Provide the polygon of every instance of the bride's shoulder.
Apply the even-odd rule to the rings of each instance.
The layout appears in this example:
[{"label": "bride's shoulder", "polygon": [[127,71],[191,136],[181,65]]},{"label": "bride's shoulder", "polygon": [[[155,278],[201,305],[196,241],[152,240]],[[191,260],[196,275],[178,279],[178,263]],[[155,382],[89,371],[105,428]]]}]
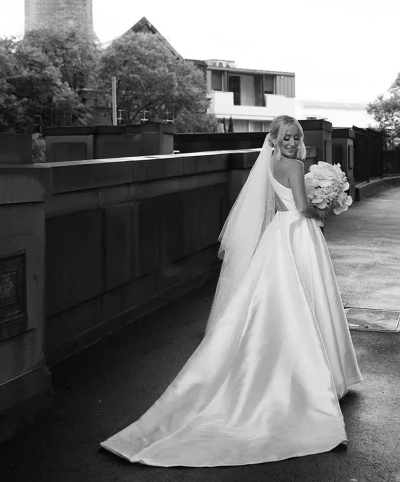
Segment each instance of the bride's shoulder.
[{"label": "bride's shoulder", "polygon": [[304,164],[301,160],[290,158],[286,158],[288,157],[281,156],[281,161],[283,161],[282,164],[288,169],[304,169]]}]

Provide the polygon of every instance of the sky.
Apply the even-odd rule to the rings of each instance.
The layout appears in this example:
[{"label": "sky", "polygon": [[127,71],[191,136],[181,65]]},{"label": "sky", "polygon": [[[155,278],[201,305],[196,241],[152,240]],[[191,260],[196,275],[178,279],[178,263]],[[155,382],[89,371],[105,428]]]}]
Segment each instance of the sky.
[{"label": "sky", "polygon": [[[296,72],[296,95],[297,99],[354,102],[366,103],[375,100],[377,96],[386,92],[400,71],[399,38],[400,0],[335,0],[331,1],[321,0],[196,0],[93,0],[95,32],[101,42],[106,42],[121,35],[144,16],[148,19],[184,58],[197,59],[223,59],[236,61],[237,67],[254,69]],[[0,36],[22,36],[24,32],[24,0],[0,0]]]}]

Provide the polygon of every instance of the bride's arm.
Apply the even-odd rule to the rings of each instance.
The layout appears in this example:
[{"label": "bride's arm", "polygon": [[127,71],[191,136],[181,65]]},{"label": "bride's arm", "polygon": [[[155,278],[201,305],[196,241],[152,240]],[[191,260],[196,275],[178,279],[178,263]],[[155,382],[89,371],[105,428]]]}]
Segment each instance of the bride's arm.
[{"label": "bride's arm", "polygon": [[289,181],[293,194],[296,206],[299,212],[305,216],[305,217],[314,218],[318,220],[323,220],[324,216],[324,212],[321,210],[315,209],[312,204],[308,199],[306,195],[305,185],[304,178],[304,166],[302,162],[298,160],[291,160],[290,167],[288,171],[288,177]]}]

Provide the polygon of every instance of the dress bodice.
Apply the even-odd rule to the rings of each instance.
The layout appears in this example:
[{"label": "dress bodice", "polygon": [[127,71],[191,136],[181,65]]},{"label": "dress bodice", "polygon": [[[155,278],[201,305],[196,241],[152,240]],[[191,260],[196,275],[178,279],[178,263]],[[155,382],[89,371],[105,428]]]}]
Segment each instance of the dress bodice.
[{"label": "dress bodice", "polygon": [[284,186],[280,183],[272,176],[271,175],[272,184],[275,191],[278,196],[282,201],[285,205],[286,207],[289,211],[296,210],[297,210],[293,194],[291,188],[286,187]]}]

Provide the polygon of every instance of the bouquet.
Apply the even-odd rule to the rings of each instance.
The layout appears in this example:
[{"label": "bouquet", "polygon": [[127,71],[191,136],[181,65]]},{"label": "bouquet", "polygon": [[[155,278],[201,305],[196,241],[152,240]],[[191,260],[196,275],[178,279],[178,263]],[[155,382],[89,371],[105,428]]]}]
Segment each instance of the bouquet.
[{"label": "bouquet", "polygon": [[307,187],[307,195],[309,199],[314,206],[327,212],[333,208],[333,212],[338,215],[347,210],[353,201],[351,197],[345,193],[350,188],[345,174],[341,169],[339,164],[331,164],[321,161],[317,164],[311,166],[309,172],[305,176]]}]

